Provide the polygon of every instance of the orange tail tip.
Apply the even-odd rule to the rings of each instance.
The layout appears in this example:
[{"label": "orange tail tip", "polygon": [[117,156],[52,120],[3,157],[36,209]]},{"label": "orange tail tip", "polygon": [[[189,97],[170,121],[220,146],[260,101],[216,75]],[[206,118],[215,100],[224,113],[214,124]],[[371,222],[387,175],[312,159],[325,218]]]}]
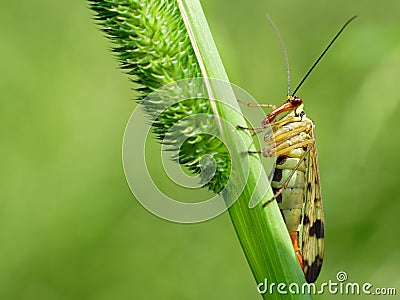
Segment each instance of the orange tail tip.
[{"label": "orange tail tip", "polygon": [[299,233],[296,231],[292,232],[289,232],[290,237],[293,245],[294,250],[299,262],[302,269],[304,270],[303,258],[300,250],[299,239]]}]

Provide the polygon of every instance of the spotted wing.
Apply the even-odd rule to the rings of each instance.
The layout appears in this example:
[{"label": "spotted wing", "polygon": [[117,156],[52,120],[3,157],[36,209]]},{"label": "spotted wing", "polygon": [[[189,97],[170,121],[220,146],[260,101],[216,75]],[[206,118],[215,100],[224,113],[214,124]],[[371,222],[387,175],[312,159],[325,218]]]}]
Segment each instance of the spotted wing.
[{"label": "spotted wing", "polygon": [[[302,252],[304,263],[304,272],[306,280],[310,283],[315,282],[320,272],[322,264],[324,252],[324,220],[321,195],[320,183],[320,179],[318,167],[316,146],[315,143],[311,145],[312,148],[309,153],[308,174],[308,178],[306,194],[305,208],[303,222],[302,245]],[[313,132],[312,135],[314,137]]]}]

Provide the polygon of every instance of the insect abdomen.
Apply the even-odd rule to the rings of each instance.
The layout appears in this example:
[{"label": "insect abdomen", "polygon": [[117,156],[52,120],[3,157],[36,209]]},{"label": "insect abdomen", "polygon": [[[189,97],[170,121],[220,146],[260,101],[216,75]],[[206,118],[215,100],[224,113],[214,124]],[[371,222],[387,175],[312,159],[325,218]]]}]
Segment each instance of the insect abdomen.
[{"label": "insect abdomen", "polygon": [[[299,236],[303,212],[305,191],[306,177],[306,163],[303,157],[305,151],[301,148],[296,148],[285,156],[281,156],[277,158],[274,174],[271,184],[274,192],[276,194],[289,178],[286,188],[282,190],[280,195],[276,199],[288,231],[297,257],[302,268],[304,267],[302,255],[300,251],[300,247]],[[299,164],[300,159],[303,161]]]},{"label": "insect abdomen", "polygon": [[[305,175],[306,169],[306,163],[303,161],[290,179],[287,186],[278,197],[277,200],[278,204],[289,232],[299,231],[300,227],[304,202],[304,192],[306,179]],[[298,163],[304,151],[298,151],[293,151],[284,157],[278,157],[275,168],[274,175],[271,185],[274,191],[276,193],[279,189],[288,179],[293,170]],[[300,157],[289,157],[294,155],[293,154]]]}]

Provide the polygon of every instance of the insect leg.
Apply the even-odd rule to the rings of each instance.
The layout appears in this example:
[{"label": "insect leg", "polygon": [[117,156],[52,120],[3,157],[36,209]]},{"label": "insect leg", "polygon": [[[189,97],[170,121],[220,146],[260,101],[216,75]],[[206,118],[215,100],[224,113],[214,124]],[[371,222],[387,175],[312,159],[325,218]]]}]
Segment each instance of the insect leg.
[{"label": "insect leg", "polygon": [[240,130],[244,130],[255,131],[266,129],[263,127],[245,127],[238,125],[235,127]]},{"label": "insect leg", "polygon": [[241,125],[237,125],[236,128],[239,130],[245,130],[254,131],[251,134],[252,137],[255,136],[260,133],[266,130],[266,128],[264,127],[252,127],[254,128],[239,126]]},{"label": "insect leg", "polygon": [[275,110],[276,108],[276,106],[271,104],[265,104],[251,103],[247,103],[247,106],[250,107],[264,107],[271,108],[271,110]]},{"label": "insect leg", "polygon": [[272,108],[270,109],[275,110],[276,108],[276,106],[271,104],[265,104],[251,103],[245,102],[238,99],[237,100],[238,102],[246,105],[249,107],[263,107]]},{"label": "insect leg", "polygon": [[[294,174],[298,169],[300,165],[306,158],[308,154],[312,148],[312,145],[316,142],[313,139],[306,142],[308,143],[307,149],[300,158],[296,165],[291,171],[288,177],[284,183],[275,194],[273,197],[264,203],[263,203],[262,207],[264,207],[276,199],[283,191],[288,185],[291,179]],[[294,145],[296,149],[297,147],[298,149],[299,145]],[[303,141],[302,144],[304,143]]]},{"label": "insect leg", "polygon": [[[277,148],[266,148],[262,149],[261,153],[266,157],[274,157],[285,156],[292,152],[294,150],[299,148],[306,147],[308,148],[308,145],[313,144],[315,140],[311,139],[308,139],[310,140],[301,141],[295,144],[288,146],[284,147],[280,147],[281,145],[280,146],[279,144]],[[256,152],[259,153],[261,152]]]}]

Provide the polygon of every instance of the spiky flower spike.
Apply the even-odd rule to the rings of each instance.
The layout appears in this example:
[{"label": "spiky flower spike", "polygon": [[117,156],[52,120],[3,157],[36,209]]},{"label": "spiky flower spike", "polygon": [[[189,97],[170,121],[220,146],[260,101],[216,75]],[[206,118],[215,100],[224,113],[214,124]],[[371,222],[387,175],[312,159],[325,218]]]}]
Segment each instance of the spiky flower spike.
[{"label": "spiky flower spike", "polygon": [[[189,115],[204,114],[212,114],[209,102],[203,99],[192,99],[169,106],[171,101],[170,97],[154,99],[146,96],[163,86],[182,79],[202,77],[202,75],[176,1],[158,0],[137,0],[111,1],[90,1],[91,8],[97,13],[96,17],[106,35],[114,42],[115,46],[113,50],[117,55],[121,66],[139,86],[137,90],[140,95],[139,99],[146,113],[152,118],[153,130],[159,139],[173,147],[176,143],[176,136],[166,134],[176,124],[185,131],[174,128],[174,132],[183,132],[187,137],[179,149],[171,149],[179,151],[178,161],[195,173],[207,174],[207,169],[215,169],[215,176],[205,184],[216,193],[220,192],[226,183],[230,172],[230,158],[223,143],[217,137],[207,134],[194,134],[195,129],[188,121],[181,120]],[[212,155],[216,165],[205,166],[208,160],[199,160],[205,155]]]},{"label": "spiky flower spike", "polygon": [[[228,79],[198,0],[88,0],[98,22],[102,29],[114,44],[114,51],[118,57],[122,68],[129,74],[131,79],[141,86],[137,89],[142,106],[150,117],[157,137],[172,146],[180,144],[183,138],[184,143],[178,147],[179,154],[177,160],[193,171],[208,174],[204,170],[211,169],[215,170],[214,177],[206,185],[215,192],[220,192],[228,180],[228,186],[232,183],[233,189],[228,189],[223,198],[229,204],[237,200],[229,209],[231,219],[257,283],[264,283],[265,279],[270,283],[305,283],[304,277],[294,253],[286,228],[277,205],[274,201],[264,208],[260,205],[273,196],[271,191],[266,192],[268,184],[259,159],[254,156],[244,156],[240,153],[247,150],[252,141],[249,133],[234,131],[235,125],[246,126],[244,118],[235,111],[217,102],[210,102],[207,97],[192,97],[196,95],[209,95],[209,93],[198,93],[198,86],[184,91],[190,94],[187,100],[170,106],[174,101],[174,94],[163,97],[147,97],[152,92],[165,85],[180,79],[201,77],[212,78],[228,81]],[[232,107],[238,106],[233,93],[216,90],[214,99],[224,99]],[[216,127],[230,151],[230,157],[223,143],[212,134],[197,134],[199,128]],[[186,122],[186,117],[204,113],[209,117],[195,124]],[[221,118],[231,125],[230,130],[222,123],[215,126],[213,116]],[[281,299],[281,295],[275,291],[271,294],[267,293],[263,295],[264,299]],[[286,299],[310,299],[308,295],[300,295],[286,294]],[[215,164],[208,166],[199,158],[211,155]],[[254,198],[260,203],[250,210],[249,201]],[[237,182],[242,187],[237,195],[233,192]],[[181,126],[171,133],[169,129],[176,126]],[[247,160],[247,168],[242,167]],[[179,96],[179,88],[175,96]],[[238,135],[242,141],[237,141]]]}]

